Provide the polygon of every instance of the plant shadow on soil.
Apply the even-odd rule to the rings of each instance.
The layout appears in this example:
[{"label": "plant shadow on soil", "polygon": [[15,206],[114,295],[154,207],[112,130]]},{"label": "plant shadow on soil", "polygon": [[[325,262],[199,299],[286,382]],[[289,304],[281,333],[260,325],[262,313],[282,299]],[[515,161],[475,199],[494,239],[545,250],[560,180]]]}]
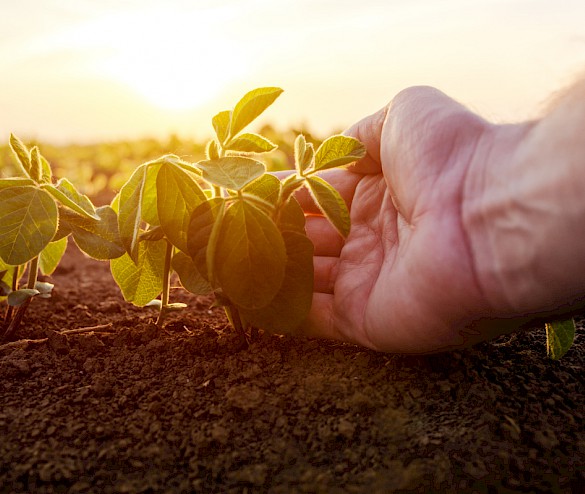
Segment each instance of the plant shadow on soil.
[{"label": "plant shadow on soil", "polygon": [[[110,275],[108,265],[84,257],[72,244],[59,268],[50,279],[56,284],[53,299],[33,301],[20,332],[20,338],[47,339],[42,343],[3,349],[0,355],[0,492],[102,492],[271,492],[376,493],[405,492],[585,492],[584,377],[585,331],[580,317],[575,345],[560,362],[547,360],[543,329],[505,337],[462,351],[423,357],[387,355],[340,343],[262,334],[246,349],[234,335],[220,309],[209,308],[209,299],[173,291],[171,300],[189,303],[189,310],[171,316],[164,332],[153,325],[154,312],[126,305]],[[59,331],[108,324],[107,331],[65,335]]]}]

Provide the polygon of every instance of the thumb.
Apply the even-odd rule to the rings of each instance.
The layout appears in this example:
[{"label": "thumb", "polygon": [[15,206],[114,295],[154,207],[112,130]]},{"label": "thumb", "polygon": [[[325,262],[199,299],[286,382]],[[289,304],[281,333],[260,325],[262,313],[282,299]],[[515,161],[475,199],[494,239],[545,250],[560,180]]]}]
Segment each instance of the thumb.
[{"label": "thumb", "polygon": [[356,138],[364,144],[366,148],[366,156],[349,168],[350,171],[365,174],[373,174],[381,172],[380,151],[380,146],[382,129],[386,118],[388,107],[386,106],[377,112],[359,121],[344,132],[345,135]]}]

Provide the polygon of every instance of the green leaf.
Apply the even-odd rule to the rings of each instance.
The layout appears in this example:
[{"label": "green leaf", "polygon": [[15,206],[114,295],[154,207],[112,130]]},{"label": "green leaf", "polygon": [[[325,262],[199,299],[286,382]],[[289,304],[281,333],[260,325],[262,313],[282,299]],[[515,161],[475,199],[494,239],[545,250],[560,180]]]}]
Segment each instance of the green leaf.
[{"label": "green leaf", "polygon": [[67,225],[68,230],[72,233],[73,238],[78,247],[89,256],[95,259],[102,260],[107,260],[117,258],[123,255],[125,251],[124,247],[121,241],[118,229],[118,218],[114,210],[109,206],[103,206],[96,209],[96,215],[99,217],[99,221],[89,219],[75,215],[65,210],[61,210],[61,223]]},{"label": "green leaf", "polygon": [[50,242],[42,251],[39,256],[39,267],[42,274],[49,275],[53,273],[65,252],[67,245],[67,237],[64,237],[58,240]]},{"label": "green leaf", "polygon": [[217,142],[215,139],[211,139],[213,140],[208,141],[206,148],[206,156],[208,160],[216,160],[220,158],[219,149]]},{"label": "green leaf", "polygon": [[30,186],[8,188],[0,190],[0,250],[0,258],[10,265],[21,265],[38,256],[53,238],[57,229],[58,211],[54,200],[46,191]]},{"label": "green leaf", "polygon": [[9,282],[5,281],[3,277],[7,275],[7,272],[1,271],[0,272],[0,299],[1,301],[5,297],[12,291]]},{"label": "green leaf", "polygon": [[119,194],[118,205],[119,210],[118,219],[119,233],[121,241],[126,251],[132,258],[136,258],[137,254],[137,243],[140,230],[140,225],[142,218],[142,202],[147,169],[147,165],[143,164],[138,167],[121,189]]},{"label": "green leaf", "polygon": [[245,133],[229,142],[227,149],[231,151],[235,151],[247,153],[264,153],[272,151],[278,146],[266,138],[260,135],[252,133]]},{"label": "green leaf", "polygon": [[349,234],[350,226],[350,216],[346,205],[343,199],[337,191],[329,184],[324,180],[317,176],[313,176],[305,180],[317,205],[326,217],[344,238]]},{"label": "green leaf", "polygon": [[313,244],[305,235],[293,232],[284,232],[283,237],[286,247],[287,260],[284,280],[279,291],[269,305],[263,308],[255,310],[240,309],[240,313],[249,324],[262,329],[278,333],[292,333],[306,318],[311,307],[313,294]]},{"label": "green leaf", "polygon": [[48,161],[41,155],[40,154],[41,166],[41,183],[51,183],[52,179],[52,170],[50,165]]},{"label": "green leaf", "polygon": [[87,196],[79,193],[71,182],[65,178],[63,178],[58,181],[56,185],[48,184],[41,185],[42,188],[50,193],[63,205],[69,208],[79,214],[85,217],[95,219],[99,219],[95,212],[95,208]]},{"label": "green leaf", "polygon": [[282,208],[278,220],[277,225],[281,232],[294,232],[305,235],[305,218],[304,211],[295,197],[292,195]]},{"label": "green leaf", "polygon": [[172,268],[178,275],[182,286],[190,292],[199,295],[205,295],[210,294],[213,290],[208,281],[204,278],[195,264],[191,257],[182,252],[178,251],[172,258]]},{"label": "green leaf", "polygon": [[146,174],[144,178],[144,185],[142,197],[141,219],[152,226],[156,226],[160,225],[160,220],[158,214],[157,180],[158,173],[162,165],[163,164],[159,162],[148,163]]},{"label": "green leaf", "polygon": [[311,143],[307,143],[303,134],[299,134],[295,140],[294,147],[295,167],[299,174],[303,174],[306,170],[310,168],[313,162],[314,157],[315,153],[313,145]]},{"label": "green leaf", "polygon": [[183,251],[187,252],[187,232],[192,213],[199,204],[206,201],[206,196],[191,176],[179,168],[169,164],[162,164],[157,176],[157,195],[158,215],[161,226],[167,238],[174,246]]},{"label": "green leaf", "polygon": [[251,194],[275,206],[277,204],[281,188],[281,183],[279,179],[273,175],[269,174],[264,174],[247,185],[241,190],[245,194]]},{"label": "green leaf", "polygon": [[315,155],[315,162],[313,172],[324,170],[349,164],[364,157],[366,153],[365,146],[359,141],[351,137],[340,135],[327,138],[318,148]]},{"label": "green leaf", "polygon": [[245,94],[235,106],[231,120],[230,136],[234,137],[250,123],[254,120],[270,106],[283,91],[283,90],[277,87],[263,87],[251,91]]},{"label": "green leaf", "polygon": [[[12,290],[13,283],[13,279],[16,274],[19,278],[23,275],[24,271],[17,266],[10,266],[0,259],[0,301],[4,297],[8,295]],[[18,280],[13,284],[16,286]]]},{"label": "green leaf", "polygon": [[30,152],[30,164],[31,166],[30,171],[30,175],[33,180],[37,183],[41,181],[42,173],[41,155],[37,146],[34,146]]},{"label": "green leaf", "polygon": [[215,185],[228,189],[238,191],[265,172],[265,167],[262,163],[250,158],[235,156],[231,156],[213,160],[208,160],[200,161],[197,165],[203,172],[203,178],[207,181]]},{"label": "green leaf", "polygon": [[552,360],[557,360],[563,357],[573,344],[575,333],[575,324],[572,318],[567,320],[556,321],[545,324],[547,339],[547,353]]},{"label": "green leaf", "polygon": [[230,122],[232,117],[232,112],[228,110],[217,113],[212,119],[212,123],[218,139],[221,144],[225,143],[225,142],[229,135],[230,126]]},{"label": "green leaf", "polygon": [[40,294],[39,290],[33,289],[29,289],[25,288],[10,292],[7,297],[7,302],[9,306],[19,306],[28,300],[35,296]]},{"label": "green leaf", "polygon": [[30,158],[30,154],[26,146],[15,136],[12,133],[10,136],[9,144],[12,151],[16,158],[19,165],[24,176],[30,177],[30,171],[31,165]]},{"label": "green leaf", "polygon": [[0,178],[0,190],[11,187],[23,186],[30,185],[34,187],[35,183],[31,178],[18,177],[10,177],[6,178]]},{"label": "green leaf", "polygon": [[275,296],[283,281],[286,262],[286,252],[283,238],[273,221],[260,210],[244,201],[237,201],[225,213],[217,243],[214,264],[216,278],[225,295],[237,306],[248,309],[256,309],[266,306]]},{"label": "green leaf", "polygon": [[[207,257],[208,249],[213,229],[219,215],[223,216],[225,205],[225,201],[221,198],[214,198],[199,205],[192,213],[188,229],[187,242],[187,252],[191,257],[197,269],[205,280],[209,280],[210,276],[208,268]],[[211,248],[214,252],[215,248],[212,244]]]},{"label": "green leaf", "polygon": [[113,277],[121,290],[125,300],[139,306],[144,306],[159,295],[162,291],[164,278],[164,262],[167,245],[167,241],[163,239],[155,242],[149,241],[140,242],[138,246],[136,265],[128,253],[116,259],[110,260],[110,266]]}]

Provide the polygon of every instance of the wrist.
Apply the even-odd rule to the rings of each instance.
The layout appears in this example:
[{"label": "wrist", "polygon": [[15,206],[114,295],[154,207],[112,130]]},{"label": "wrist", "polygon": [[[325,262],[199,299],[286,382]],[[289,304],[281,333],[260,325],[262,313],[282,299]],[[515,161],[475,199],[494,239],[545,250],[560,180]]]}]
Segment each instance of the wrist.
[{"label": "wrist", "polygon": [[[581,300],[585,292],[585,151],[580,149],[582,137],[567,128],[566,115],[557,111],[536,122],[516,125],[488,126],[480,141],[475,158],[470,166],[465,185],[462,215],[474,261],[478,282],[490,306],[490,317],[510,317],[527,314],[539,314],[569,306]],[[585,111],[580,119],[585,120]]]}]

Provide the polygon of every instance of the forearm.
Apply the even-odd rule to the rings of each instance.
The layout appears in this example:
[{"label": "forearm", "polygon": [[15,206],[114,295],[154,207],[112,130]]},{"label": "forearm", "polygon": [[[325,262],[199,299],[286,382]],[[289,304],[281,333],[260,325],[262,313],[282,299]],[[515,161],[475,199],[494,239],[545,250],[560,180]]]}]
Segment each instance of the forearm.
[{"label": "forearm", "polygon": [[463,211],[463,220],[467,231],[480,285],[494,310],[494,316],[505,316],[542,313],[578,304],[585,296],[585,79],[559,98],[543,118],[532,123],[510,126],[490,126],[477,150],[479,158],[472,164],[466,183]]}]

